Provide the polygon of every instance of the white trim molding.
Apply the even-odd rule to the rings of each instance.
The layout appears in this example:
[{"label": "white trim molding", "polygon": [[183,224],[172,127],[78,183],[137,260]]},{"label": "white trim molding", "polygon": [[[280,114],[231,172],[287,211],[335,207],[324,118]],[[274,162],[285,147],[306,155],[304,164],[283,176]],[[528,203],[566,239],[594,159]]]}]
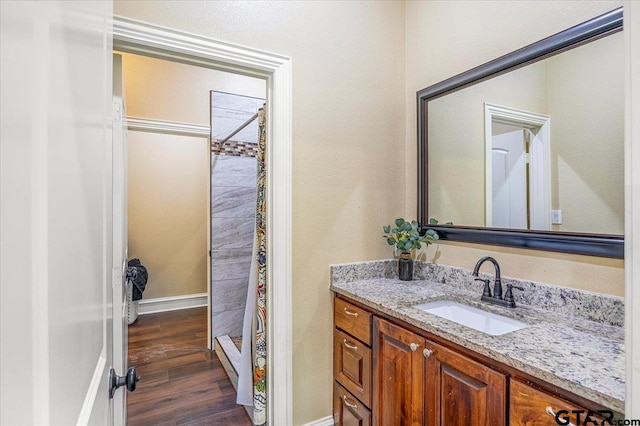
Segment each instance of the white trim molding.
[{"label": "white trim molding", "polygon": [[290,68],[291,57],[233,44],[186,32],[168,28],[120,16],[114,16],[114,50],[161,58],[179,62],[264,78],[280,73],[284,69],[280,67]]},{"label": "white trim molding", "polygon": [[113,26],[114,33],[113,45],[116,50],[160,58],[262,78],[267,81],[268,126],[267,143],[267,183],[266,194],[268,202],[267,213],[267,281],[269,288],[267,295],[267,392],[269,396],[267,403],[267,424],[289,426],[293,423],[292,388],[292,257],[291,217],[292,163],[292,66],[290,57],[232,44],[127,18],[115,16]]},{"label": "white trim molding", "polygon": [[76,426],[81,426],[88,425],[90,422],[91,415],[93,411],[97,395],[98,395],[99,387],[104,384],[102,378],[107,376],[105,369],[109,368],[107,361],[106,350],[103,348],[97,363],[87,392],[77,421]]},{"label": "white trim molding", "polygon": [[127,130],[136,131],[179,135],[183,136],[202,137],[208,138],[210,135],[210,126],[187,123],[181,123],[168,121],[154,120],[143,118],[127,116]]},{"label": "white trim molding", "polygon": [[267,107],[267,147],[266,151],[267,171],[267,186],[266,190],[267,208],[267,226],[266,230],[267,246],[267,392],[267,424],[289,426],[293,425],[293,377],[292,320],[292,65],[290,59],[280,61],[268,78]]},{"label": "white trim molding", "polygon": [[324,418],[322,418],[305,424],[302,426],[332,426],[335,424],[334,421],[333,416],[328,416]]},{"label": "white trim molding", "polygon": [[625,419],[640,419],[640,308],[640,247],[640,179],[640,18],[640,3],[633,1],[624,1],[625,70],[625,227],[625,323],[626,385]]},{"label": "white trim molding", "polygon": [[138,314],[140,315],[163,312],[207,306],[207,293],[200,293],[198,294],[146,299],[140,299],[138,307]]}]

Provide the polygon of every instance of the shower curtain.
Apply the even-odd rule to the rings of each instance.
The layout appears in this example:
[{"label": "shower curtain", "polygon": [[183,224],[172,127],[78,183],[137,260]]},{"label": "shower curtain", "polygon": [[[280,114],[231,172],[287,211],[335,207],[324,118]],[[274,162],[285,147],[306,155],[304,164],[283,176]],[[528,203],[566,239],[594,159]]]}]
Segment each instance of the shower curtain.
[{"label": "shower curtain", "polygon": [[266,425],[266,332],[265,328],[266,320],[266,202],[265,198],[266,180],[266,166],[265,162],[266,140],[266,112],[264,107],[259,110],[258,121],[257,185],[256,208],[256,221],[252,260],[250,271],[248,291],[244,317],[240,370],[238,376],[238,389],[237,400],[238,404],[253,406],[253,425]]}]

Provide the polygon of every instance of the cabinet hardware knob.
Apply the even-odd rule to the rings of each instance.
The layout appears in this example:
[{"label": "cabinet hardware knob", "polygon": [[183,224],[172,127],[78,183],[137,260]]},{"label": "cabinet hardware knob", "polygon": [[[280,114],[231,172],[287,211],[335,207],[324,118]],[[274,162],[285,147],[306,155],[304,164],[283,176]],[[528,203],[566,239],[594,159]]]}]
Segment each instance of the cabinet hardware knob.
[{"label": "cabinet hardware knob", "polygon": [[343,339],[343,343],[345,347],[351,350],[356,351],[358,350],[358,347],[355,345],[350,344],[346,339]]},{"label": "cabinet hardware knob", "polygon": [[358,312],[356,312],[348,310],[349,309],[345,307],[344,310],[345,314],[350,316],[357,317],[359,316]]},{"label": "cabinet hardware knob", "polygon": [[433,350],[431,350],[426,348],[423,350],[423,354],[425,358],[429,358],[433,353]]},{"label": "cabinet hardware knob", "polygon": [[345,395],[344,394],[342,398],[345,404],[346,405],[351,408],[355,410],[359,409],[358,408],[358,406],[354,403],[349,402],[347,396]]},{"label": "cabinet hardware knob", "polygon": [[419,347],[420,345],[415,343],[411,343],[409,346],[412,351],[416,351]]},{"label": "cabinet hardware knob", "polygon": [[[546,413],[550,416],[556,418],[557,414],[556,413],[551,406],[547,406],[545,409]],[[571,426],[576,426],[574,425],[576,424],[568,422],[570,423],[565,423],[566,425]]]}]

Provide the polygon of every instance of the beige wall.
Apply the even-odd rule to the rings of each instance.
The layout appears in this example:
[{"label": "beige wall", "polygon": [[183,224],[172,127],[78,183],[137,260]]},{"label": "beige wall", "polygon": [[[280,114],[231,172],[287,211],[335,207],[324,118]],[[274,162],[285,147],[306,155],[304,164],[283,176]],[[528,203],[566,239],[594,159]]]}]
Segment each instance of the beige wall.
[{"label": "beige wall", "polygon": [[624,34],[620,32],[548,59],[549,78],[548,93],[548,113],[551,117],[552,178],[553,188],[552,208],[563,210],[563,224],[553,228],[570,232],[594,232],[624,235]]},{"label": "beige wall", "polygon": [[[415,97],[417,91],[452,76],[620,6],[621,1],[511,1],[418,1],[406,3],[406,106],[406,149],[407,157],[406,180],[408,185],[406,211],[410,214],[416,210],[416,154]],[[562,254],[466,244],[442,243],[427,250],[426,257],[440,263],[471,268],[481,255],[492,255],[500,262],[504,275],[619,295],[624,295],[624,261]]]},{"label": "beige wall", "polygon": [[115,0],[114,13],[256,48],[291,56],[293,68],[293,366],[294,424],[298,425],[331,415],[332,401],[332,300],[329,290],[329,264],[389,257],[391,253],[381,236],[381,227],[405,212],[405,160],[404,3],[393,1],[293,2],[180,1],[148,2]]},{"label": "beige wall", "polygon": [[210,91],[214,90],[256,97],[264,97],[266,82],[260,79],[143,56],[124,53],[120,53],[123,57],[123,68],[125,81],[127,113],[129,116],[203,125],[210,125]]},{"label": "beige wall", "polygon": [[[205,293],[207,289],[207,254],[208,246],[207,221],[208,182],[210,172],[208,162],[208,139],[173,135],[130,131],[128,135],[128,182],[129,258],[139,258],[149,271],[149,282],[143,295],[145,299]],[[210,125],[210,89],[254,96],[264,96],[266,84],[264,80],[147,57],[122,53],[127,115],[140,118],[206,125]]]},{"label": "beige wall", "polygon": [[199,138],[128,131],[128,218],[129,258],[139,258],[149,271],[149,281],[143,295],[145,299],[193,294],[206,292],[207,232],[207,179],[209,172],[207,150],[209,141],[205,138]]},{"label": "beige wall", "polygon": [[434,217],[441,222],[451,221],[455,224],[469,226],[485,226],[485,131],[484,102],[539,113],[546,113],[547,105],[546,82],[546,68],[541,61],[531,65],[469,87],[429,102],[429,162],[428,166],[429,180],[429,216]]}]

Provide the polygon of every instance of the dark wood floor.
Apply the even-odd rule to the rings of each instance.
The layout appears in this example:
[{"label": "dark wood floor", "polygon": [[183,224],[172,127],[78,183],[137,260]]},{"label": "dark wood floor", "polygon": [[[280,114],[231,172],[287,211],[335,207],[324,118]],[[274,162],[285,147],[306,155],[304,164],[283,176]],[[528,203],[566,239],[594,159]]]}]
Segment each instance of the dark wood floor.
[{"label": "dark wood floor", "polygon": [[128,425],[151,425],[155,426],[176,425],[235,425],[248,426],[252,424],[244,408],[235,404],[236,393],[216,355],[207,349],[206,324],[206,307],[139,316],[136,322],[129,326],[129,366],[136,366],[138,373],[142,378],[134,392],[128,394]]}]

